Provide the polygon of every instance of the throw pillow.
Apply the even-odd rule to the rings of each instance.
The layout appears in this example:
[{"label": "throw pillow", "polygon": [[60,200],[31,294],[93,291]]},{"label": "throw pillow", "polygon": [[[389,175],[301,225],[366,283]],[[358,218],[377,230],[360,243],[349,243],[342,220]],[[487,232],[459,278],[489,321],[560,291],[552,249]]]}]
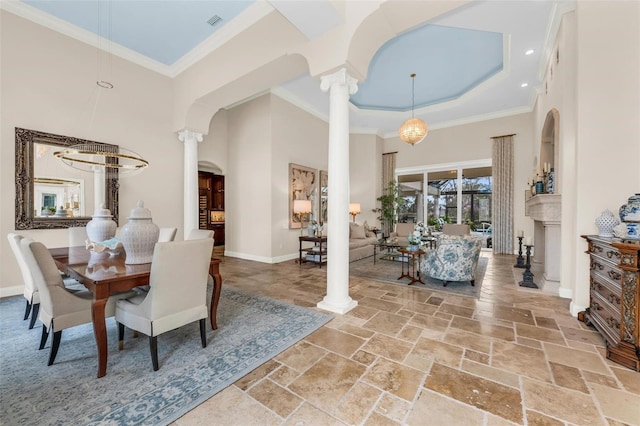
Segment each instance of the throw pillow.
[{"label": "throw pillow", "polygon": [[350,225],[350,238],[353,239],[365,239],[366,237],[364,227],[356,223],[351,222]]},{"label": "throw pillow", "polygon": [[364,231],[365,231],[365,235],[367,238],[372,236],[372,231],[371,233],[370,228],[366,220],[363,225]]}]

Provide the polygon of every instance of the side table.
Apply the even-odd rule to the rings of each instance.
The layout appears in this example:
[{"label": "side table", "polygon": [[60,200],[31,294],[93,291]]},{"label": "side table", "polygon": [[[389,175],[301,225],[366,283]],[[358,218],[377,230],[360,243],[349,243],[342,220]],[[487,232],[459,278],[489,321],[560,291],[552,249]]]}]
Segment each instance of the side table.
[{"label": "side table", "polygon": [[[299,236],[299,264],[307,262],[317,263],[320,268],[326,261],[327,252],[326,250],[327,236]],[[303,242],[313,242],[315,246],[303,248]],[[312,260],[307,258],[310,253],[313,255]]]},{"label": "side table", "polygon": [[403,278],[410,278],[409,286],[416,282],[425,283],[421,280],[420,275],[419,266],[417,272],[416,269],[416,259],[418,264],[420,264],[421,256],[426,253],[421,249],[409,251],[404,248],[399,248],[398,251],[400,253],[405,257],[407,257],[407,270],[405,274],[404,267],[404,261],[401,262],[402,266],[402,271],[401,276],[397,279],[399,280]]}]

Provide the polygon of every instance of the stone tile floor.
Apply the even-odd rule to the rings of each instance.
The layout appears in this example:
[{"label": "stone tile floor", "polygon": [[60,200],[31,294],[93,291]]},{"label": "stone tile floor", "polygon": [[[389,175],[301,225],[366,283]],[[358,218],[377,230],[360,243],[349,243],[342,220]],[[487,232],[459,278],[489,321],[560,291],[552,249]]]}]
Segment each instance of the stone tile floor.
[{"label": "stone tile floor", "polygon": [[[569,300],[519,288],[514,282],[512,267],[516,256],[481,253],[490,259],[479,299],[388,284],[352,277],[350,281],[350,295],[359,305],[346,315],[338,315],[328,324],[197,407],[175,422],[179,426],[207,424],[242,425],[609,425],[640,425],[640,374],[607,360],[604,355],[604,342],[598,333],[568,314]],[[221,269],[225,284],[314,309],[326,293],[326,269],[307,264],[301,266],[292,261],[272,265],[224,257]]]}]

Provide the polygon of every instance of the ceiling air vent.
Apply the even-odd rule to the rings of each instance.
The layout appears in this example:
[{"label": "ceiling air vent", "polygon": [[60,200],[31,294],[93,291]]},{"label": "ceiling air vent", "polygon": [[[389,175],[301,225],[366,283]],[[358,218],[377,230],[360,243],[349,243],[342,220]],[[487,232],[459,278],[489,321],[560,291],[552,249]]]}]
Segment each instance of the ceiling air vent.
[{"label": "ceiling air vent", "polygon": [[213,15],[207,22],[208,24],[212,26],[216,25],[218,22],[222,20],[223,19],[219,16],[217,15]]}]

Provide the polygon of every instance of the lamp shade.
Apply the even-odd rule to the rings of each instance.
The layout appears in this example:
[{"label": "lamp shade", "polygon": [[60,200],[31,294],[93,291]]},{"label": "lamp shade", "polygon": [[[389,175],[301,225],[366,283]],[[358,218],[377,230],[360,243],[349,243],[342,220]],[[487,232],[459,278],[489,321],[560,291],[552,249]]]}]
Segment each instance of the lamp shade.
[{"label": "lamp shade", "polygon": [[361,208],[360,203],[350,203],[349,206],[349,210],[350,214],[358,214],[361,212]]},{"label": "lamp shade", "polygon": [[309,200],[294,200],[293,205],[293,212],[296,213],[304,214],[311,213],[312,209],[311,208],[311,201]]},{"label": "lamp shade", "polygon": [[420,143],[426,136],[428,131],[428,127],[426,123],[422,120],[418,118],[410,118],[403,123],[399,129],[398,133],[401,140],[406,143],[413,145]]}]

